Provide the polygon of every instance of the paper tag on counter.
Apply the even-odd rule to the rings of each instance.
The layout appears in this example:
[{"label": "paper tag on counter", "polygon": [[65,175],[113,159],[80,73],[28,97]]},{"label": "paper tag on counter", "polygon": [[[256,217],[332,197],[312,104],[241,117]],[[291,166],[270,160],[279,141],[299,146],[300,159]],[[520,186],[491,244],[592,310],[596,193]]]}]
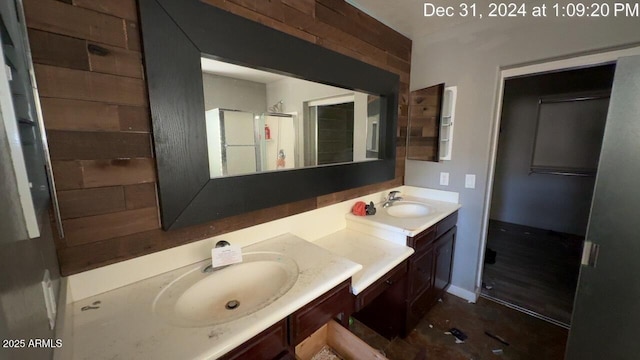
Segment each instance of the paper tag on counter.
[{"label": "paper tag on counter", "polygon": [[212,258],[212,265],[214,268],[233,264],[237,263],[242,262],[242,252],[241,247],[233,245],[225,246],[224,247],[214,248],[211,250]]}]

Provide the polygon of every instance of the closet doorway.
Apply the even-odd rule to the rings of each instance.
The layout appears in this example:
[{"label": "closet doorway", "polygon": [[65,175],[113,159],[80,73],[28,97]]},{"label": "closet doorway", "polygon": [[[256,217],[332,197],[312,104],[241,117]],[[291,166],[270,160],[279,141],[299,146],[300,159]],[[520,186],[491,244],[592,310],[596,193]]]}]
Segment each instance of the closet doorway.
[{"label": "closet doorway", "polygon": [[583,243],[589,216],[600,150],[615,68],[615,64],[515,77],[505,80],[493,186],[490,206],[481,295],[565,327],[569,327],[580,266]]}]

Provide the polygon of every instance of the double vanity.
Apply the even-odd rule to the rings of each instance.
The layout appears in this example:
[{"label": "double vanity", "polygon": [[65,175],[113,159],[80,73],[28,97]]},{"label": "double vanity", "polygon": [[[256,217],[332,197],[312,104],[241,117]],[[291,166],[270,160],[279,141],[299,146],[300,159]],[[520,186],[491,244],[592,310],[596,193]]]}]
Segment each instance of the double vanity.
[{"label": "double vanity", "polygon": [[141,358],[166,359],[293,359],[298,345],[332,319],[348,328],[349,317],[353,316],[385,336],[407,335],[441,295],[450,281],[450,277],[458,209],[457,198],[444,201],[402,195],[403,199],[385,207],[379,202],[376,215],[363,217],[347,214],[345,228],[310,242],[291,234],[283,234],[242,248],[244,262],[211,270],[209,260],[176,269],[144,280],[75,302],[73,306],[74,359]]}]

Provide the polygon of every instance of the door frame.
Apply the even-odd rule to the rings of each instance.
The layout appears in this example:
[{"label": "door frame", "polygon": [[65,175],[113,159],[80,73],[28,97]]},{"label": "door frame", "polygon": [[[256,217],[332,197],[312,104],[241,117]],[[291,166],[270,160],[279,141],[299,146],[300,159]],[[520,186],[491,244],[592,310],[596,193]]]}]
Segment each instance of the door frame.
[{"label": "door frame", "polygon": [[618,58],[627,56],[640,55],[640,45],[632,47],[576,56],[568,58],[525,65],[508,66],[499,68],[500,73],[498,78],[496,100],[494,107],[494,117],[491,124],[488,177],[485,190],[485,199],[483,207],[480,250],[476,282],[476,298],[481,294],[486,242],[487,241],[491,202],[497,157],[497,152],[505,79],[528,75],[559,71],[570,70],[616,62]]}]

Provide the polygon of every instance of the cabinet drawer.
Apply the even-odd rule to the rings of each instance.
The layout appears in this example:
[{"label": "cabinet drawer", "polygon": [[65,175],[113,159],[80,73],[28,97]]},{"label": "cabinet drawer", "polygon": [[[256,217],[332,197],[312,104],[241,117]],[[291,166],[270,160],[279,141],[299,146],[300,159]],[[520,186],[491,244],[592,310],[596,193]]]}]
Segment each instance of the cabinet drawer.
[{"label": "cabinet drawer", "polygon": [[439,222],[436,226],[436,231],[435,238],[438,238],[452,228],[457,224],[458,214],[457,210],[456,212],[455,212]]},{"label": "cabinet drawer", "polygon": [[353,311],[354,303],[350,290],[350,279],[349,279],[326,293],[294,313],[289,317],[290,325],[290,344],[294,346],[298,344],[304,339],[330,320],[334,318],[340,317],[346,325],[348,318]]},{"label": "cabinet drawer", "polygon": [[432,226],[413,237],[407,237],[407,246],[414,248],[416,253],[420,252],[423,249],[430,245],[436,237],[436,226]]},{"label": "cabinet drawer", "polygon": [[383,354],[371,347],[348,330],[332,320],[319,329],[297,346],[295,348],[296,358],[300,360],[310,360],[314,358],[323,347],[327,346],[331,348],[334,353],[345,359],[360,360],[388,360]]},{"label": "cabinet drawer", "polygon": [[272,360],[285,354],[288,347],[286,323],[286,319],[284,319],[254,337],[225,355],[220,359],[225,360],[255,359],[258,360]]},{"label": "cabinet drawer", "polygon": [[433,262],[434,258],[433,253],[433,246],[429,245],[426,249],[414,256],[410,263],[409,274],[409,299],[413,299],[415,295],[431,287],[433,282]]},{"label": "cabinet drawer", "polygon": [[407,269],[407,261],[404,261],[368,287],[367,289],[363,291],[356,297],[355,306],[355,311],[359,311],[373,301],[377,297],[392,286],[399,282],[406,275]]}]

